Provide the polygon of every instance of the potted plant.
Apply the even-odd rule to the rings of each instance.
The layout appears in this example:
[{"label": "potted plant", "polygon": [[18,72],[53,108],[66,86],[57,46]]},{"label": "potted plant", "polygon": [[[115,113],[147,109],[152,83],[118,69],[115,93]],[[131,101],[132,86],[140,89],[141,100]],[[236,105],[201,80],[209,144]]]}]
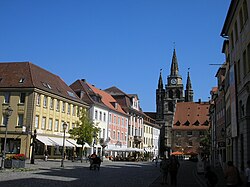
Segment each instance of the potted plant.
[{"label": "potted plant", "polygon": [[14,155],[8,156],[5,161],[4,166],[6,168],[24,168],[25,166],[25,155],[23,154],[16,154]]}]

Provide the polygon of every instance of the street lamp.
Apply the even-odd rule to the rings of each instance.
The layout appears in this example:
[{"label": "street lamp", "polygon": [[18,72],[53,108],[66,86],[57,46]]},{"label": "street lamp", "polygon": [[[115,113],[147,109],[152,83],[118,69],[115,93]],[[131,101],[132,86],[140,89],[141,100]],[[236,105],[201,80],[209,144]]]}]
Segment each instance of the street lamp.
[{"label": "street lamp", "polygon": [[64,134],[63,139],[63,147],[62,154],[61,167],[64,167],[64,161],[65,153],[64,155],[65,143],[65,132],[67,128],[67,124],[65,121],[63,124],[63,130]]},{"label": "street lamp", "polygon": [[6,155],[6,150],[7,134],[7,127],[9,118],[12,114],[13,110],[9,105],[5,110],[4,113],[5,117],[6,117],[4,121],[5,121],[5,135],[4,144],[4,148],[2,157],[1,168],[2,169],[4,168],[4,164]]}]

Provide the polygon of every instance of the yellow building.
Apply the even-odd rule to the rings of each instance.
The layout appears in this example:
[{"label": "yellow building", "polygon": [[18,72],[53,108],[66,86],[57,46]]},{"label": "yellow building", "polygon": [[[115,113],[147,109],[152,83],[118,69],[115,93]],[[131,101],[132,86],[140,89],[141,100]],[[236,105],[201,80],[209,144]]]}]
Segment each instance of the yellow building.
[{"label": "yellow building", "polygon": [[67,148],[67,152],[68,156],[72,155],[74,150],[78,147],[81,147],[73,140],[69,138],[68,130],[74,127],[79,118],[79,111],[84,108],[88,108],[88,105],[79,99],[72,89],[58,76],[51,73],[29,62],[10,63],[0,63],[0,120],[1,124],[0,129],[0,147],[1,153],[3,152],[6,127],[6,118],[3,111],[9,106],[13,109],[13,113],[9,118],[7,129],[6,154],[13,154],[20,153],[25,154],[28,159],[31,155],[31,146],[32,138],[35,128],[37,133],[35,145],[35,153],[36,157],[43,156],[45,150],[48,150],[50,157],[56,157],[60,158],[62,153],[63,137],[63,130],[62,125],[65,121],[67,124],[65,145]]}]

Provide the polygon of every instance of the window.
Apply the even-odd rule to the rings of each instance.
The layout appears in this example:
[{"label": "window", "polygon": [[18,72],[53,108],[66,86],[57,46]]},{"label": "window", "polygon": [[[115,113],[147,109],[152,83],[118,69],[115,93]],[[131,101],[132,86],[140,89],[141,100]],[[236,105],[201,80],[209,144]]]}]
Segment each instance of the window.
[{"label": "window", "polygon": [[7,120],[7,118],[4,114],[3,117],[3,126],[6,126],[8,118]]},{"label": "window", "polygon": [[59,125],[59,121],[57,120],[55,120],[55,125],[54,130],[57,131],[58,131]]},{"label": "window", "polygon": [[192,131],[187,131],[187,136],[192,136]]},{"label": "window", "polygon": [[100,110],[99,115],[99,120],[102,121],[102,112]]},{"label": "window", "polygon": [[118,117],[118,125],[120,125],[120,117]]},{"label": "window", "polygon": [[[7,138],[6,143],[6,153],[17,154],[21,153],[20,152],[21,143],[21,139],[19,139]],[[3,152],[4,147],[2,146],[0,151]],[[1,139],[0,138],[2,145],[3,143],[3,141],[5,140]]]},{"label": "window", "polygon": [[116,134],[114,130],[113,133],[113,139],[116,139],[116,135],[115,137]]},{"label": "window", "polygon": [[21,78],[19,81],[19,83],[24,83],[25,78]]},{"label": "window", "polygon": [[65,102],[63,102],[62,105],[62,111],[64,114],[65,110]]},{"label": "window", "polygon": [[193,145],[194,144],[190,141],[189,143],[188,141],[188,147],[192,147]]},{"label": "window", "polygon": [[76,112],[76,106],[73,106],[73,108],[72,115],[75,116]]},{"label": "window", "polygon": [[243,67],[243,73],[245,77],[247,73],[247,58],[246,51],[244,51],[243,54],[243,65],[244,69]]},{"label": "window", "polygon": [[60,101],[58,100],[57,99],[56,110],[57,111],[59,112],[60,110]]},{"label": "window", "polygon": [[247,70],[248,68],[247,72],[250,72],[250,44],[248,44],[247,49]]},{"label": "window", "polygon": [[242,31],[244,25],[243,21],[243,17],[242,8],[239,13],[240,25],[240,31]]},{"label": "window", "polygon": [[238,39],[238,28],[237,21],[236,21],[234,26],[235,34],[235,41],[239,40]]},{"label": "window", "polygon": [[104,113],[103,116],[103,121],[106,122],[106,113]]},{"label": "window", "polygon": [[247,4],[246,0],[244,0],[243,5],[244,21],[245,23],[248,19],[248,13]]},{"label": "window", "polygon": [[68,102],[68,107],[67,114],[69,114],[70,116],[71,110],[71,106]]},{"label": "window", "polygon": [[240,72],[241,74],[240,64],[240,60],[239,60],[236,65],[237,71],[237,83],[240,83],[241,79]]},{"label": "window", "polygon": [[60,131],[63,132],[63,127],[64,121],[61,121],[61,124]]},{"label": "window", "polygon": [[72,123],[72,129],[75,128],[75,123]]},{"label": "window", "polygon": [[205,132],[203,131],[199,131],[199,135],[202,136],[206,135],[205,134]]},{"label": "window", "polygon": [[122,118],[122,126],[124,126],[124,118]]},{"label": "window", "polygon": [[53,109],[54,105],[54,99],[52,98],[50,98],[50,109]]},{"label": "window", "polygon": [[113,115],[109,114],[109,123],[112,123],[112,116]]},{"label": "window", "polygon": [[4,96],[5,96],[4,101],[4,103],[9,103],[10,101],[10,92],[6,92]]},{"label": "window", "polygon": [[116,124],[116,116],[114,116],[114,124]]},{"label": "window", "polygon": [[18,126],[21,127],[23,126],[23,121],[24,115],[22,114],[18,114]]},{"label": "window", "polygon": [[53,122],[53,120],[51,118],[49,119],[48,130],[52,130]]},{"label": "window", "polygon": [[97,120],[98,119],[97,116],[98,114],[96,113],[98,113],[96,109],[95,112],[95,119]]},{"label": "window", "polygon": [[39,127],[39,116],[36,116],[35,119],[35,129],[38,129]]},{"label": "window", "polygon": [[176,147],[181,147],[181,146],[180,142],[176,142]]},{"label": "window", "polygon": [[41,129],[43,129],[43,131],[46,127],[46,118],[44,116],[42,119],[42,124]]},{"label": "window", "polygon": [[230,37],[231,35],[230,41],[231,45],[231,49],[235,48],[234,47],[234,37],[233,32],[232,30]]},{"label": "window", "polygon": [[181,132],[177,131],[176,134],[177,137],[181,137]]},{"label": "window", "polygon": [[41,98],[40,94],[37,94],[36,103],[37,106],[40,106],[40,102]]},{"label": "window", "polygon": [[47,108],[47,96],[44,96],[43,103],[43,107],[46,108]]},{"label": "window", "polygon": [[117,138],[120,142],[120,132],[118,132],[117,134]]},{"label": "window", "polygon": [[103,129],[102,132],[103,132],[103,136],[102,136],[104,139],[105,142],[105,129]]},{"label": "window", "polygon": [[25,100],[26,94],[25,93],[21,93],[20,96],[20,101],[19,102],[23,104],[24,102],[25,104]]}]

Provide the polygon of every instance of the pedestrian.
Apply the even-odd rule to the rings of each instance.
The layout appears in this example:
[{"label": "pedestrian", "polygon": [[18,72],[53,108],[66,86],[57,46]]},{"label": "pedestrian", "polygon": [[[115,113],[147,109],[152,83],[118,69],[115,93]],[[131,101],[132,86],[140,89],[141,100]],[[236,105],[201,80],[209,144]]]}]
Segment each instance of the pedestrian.
[{"label": "pedestrian", "polygon": [[227,163],[227,167],[224,172],[227,186],[230,187],[237,187],[239,182],[239,173],[238,169],[234,166],[232,161],[228,161]]},{"label": "pedestrian", "polygon": [[45,149],[44,154],[44,159],[46,163],[48,159],[48,151],[49,150]]},{"label": "pedestrian", "polygon": [[175,156],[176,155],[171,155],[170,159],[169,168],[170,177],[171,181],[171,185],[173,186],[177,186],[177,176],[178,170],[180,166],[180,164],[178,160]]},{"label": "pedestrian", "polygon": [[168,184],[167,182],[168,174],[169,160],[168,161],[165,155],[164,155],[163,159],[160,163],[160,171],[162,174],[162,180],[161,184],[164,185],[164,184]]},{"label": "pedestrian", "polygon": [[158,157],[156,155],[155,162],[155,167],[157,167],[158,163]]},{"label": "pedestrian", "polygon": [[246,187],[250,187],[250,160],[248,160],[247,163],[247,167],[245,171],[246,179]]},{"label": "pedestrian", "polygon": [[216,173],[212,171],[210,166],[207,166],[206,169],[205,177],[207,178],[207,187],[215,187],[218,182],[218,178],[216,174],[214,174]]}]

